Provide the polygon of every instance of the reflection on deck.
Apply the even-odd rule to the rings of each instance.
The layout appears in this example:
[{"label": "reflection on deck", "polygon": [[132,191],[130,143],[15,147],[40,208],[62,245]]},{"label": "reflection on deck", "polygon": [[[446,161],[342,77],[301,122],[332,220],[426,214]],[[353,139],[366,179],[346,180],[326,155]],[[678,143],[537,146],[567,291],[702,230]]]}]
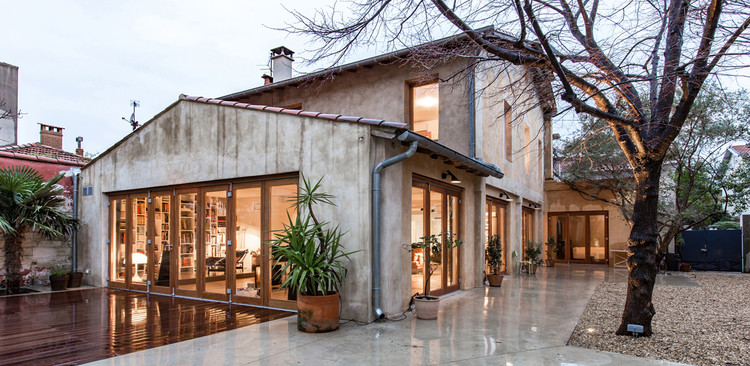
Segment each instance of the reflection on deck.
[{"label": "reflection on deck", "polygon": [[13,364],[45,365],[60,364],[79,364],[164,345],[264,322],[292,315],[288,312],[244,306],[177,298],[111,289],[93,289],[1,298],[0,304],[0,365]]}]

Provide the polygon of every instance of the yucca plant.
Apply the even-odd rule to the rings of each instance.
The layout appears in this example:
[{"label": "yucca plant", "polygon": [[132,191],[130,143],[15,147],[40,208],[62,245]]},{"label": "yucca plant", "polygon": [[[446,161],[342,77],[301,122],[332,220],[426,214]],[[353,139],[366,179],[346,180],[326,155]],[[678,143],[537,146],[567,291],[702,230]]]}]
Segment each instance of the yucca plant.
[{"label": "yucca plant", "polygon": [[21,281],[22,247],[26,234],[31,231],[36,232],[48,239],[63,239],[69,236],[74,228],[78,226],[78,221],[63,209],[64,200],[62,196],[63,188],[56,184],[65,176],[61,174],[46,182],[39,172],[27,166],[14,166],[0,169],[0,232],[4,238],[5,265],[7,294],[14,294],[19,292]]},{"label": "yucca plant", "polygon": [[[297,216],[293,218],[287,213],[289,223],[284,225],[283,229],[275,232],[275,240],[270,244],[276,266],[283,264],[278,274],[286,273],[287,277],[280,287],[288,288],[302,295],[314,296],[319,295],[327,295],[338,292],[346,274],[346,269],[342,263],[343,259],[350,259],[349,256],[357,251],[345,252],[343,248],[342,239],[345,233],[340,231],[338,226],[331,228],[329,222],[318,221],[312,208],[316,204],[335,205],[331,200],[334,197],[326,193],[318,192],[322,178],[313,184],[302,175],[302,184],[299,188],[297,196],[293,198],[294,206],[297,210]],[[304,207],[306,211],[304,215],[300,213]]]}]

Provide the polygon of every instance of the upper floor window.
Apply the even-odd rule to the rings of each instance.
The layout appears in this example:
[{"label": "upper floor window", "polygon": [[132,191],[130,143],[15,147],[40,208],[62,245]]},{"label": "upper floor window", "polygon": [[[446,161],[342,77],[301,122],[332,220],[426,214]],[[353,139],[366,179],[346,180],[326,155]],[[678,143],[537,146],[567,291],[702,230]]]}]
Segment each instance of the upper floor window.
[{"label": "upper floor window", "polygon": [[414,85],[410,87],[410,117],[413,131],[419,134],[437,141],[439,134],[439,84],[435,82],[426,84]]},{"label": "upper floor window", "polygon": [[530,129],[528,125],[524,125],[524,167],[527,174],[531,172],[531,148],[530,133]]}]

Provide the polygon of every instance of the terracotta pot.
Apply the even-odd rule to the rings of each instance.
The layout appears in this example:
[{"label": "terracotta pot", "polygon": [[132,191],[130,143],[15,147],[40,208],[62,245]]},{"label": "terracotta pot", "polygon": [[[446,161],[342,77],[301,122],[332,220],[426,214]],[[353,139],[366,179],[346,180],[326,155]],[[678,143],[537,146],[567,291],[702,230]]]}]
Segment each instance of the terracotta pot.
[{"label": "terracotta pot", "polygon": [[687,263],[681,263],[679,268],[681,272],[690,272],[691,268],[691,264]]},{"label": "terracotta pot", "polygon": [[63,275],[65,276],[49,276],[50,283],[52,292],[53,291],[58,291],[65,290],[67,289],[68,279],[68,275]]},{"label": "terracotta pot", "polygon": [[501,287],[502,282],[504,277],[504,275],[500,274],[487,274],[487,278],[491,287]]},{"label": "terracotta pot", "polygon": [[427,320],[437,319],[438,316],[439,304],[440,299],[435,297],[414,297],[416,308],[417,318]]},{"label": "terracotta pot", "polygon": [[314,333],[330,332],[339,329],[340,324],[339,321],[340,301],[338,293],[324,296],[311,296],[298,294],[297,297],[298,318],[297,325],[298,330],[303,332]]},{"label": "terracotta pot", "polygon": [[77,288],[81,286],[82,276],[83,278],[83,273],[79,272],[70,272],[69,277],[67,285],[68,288]]}]

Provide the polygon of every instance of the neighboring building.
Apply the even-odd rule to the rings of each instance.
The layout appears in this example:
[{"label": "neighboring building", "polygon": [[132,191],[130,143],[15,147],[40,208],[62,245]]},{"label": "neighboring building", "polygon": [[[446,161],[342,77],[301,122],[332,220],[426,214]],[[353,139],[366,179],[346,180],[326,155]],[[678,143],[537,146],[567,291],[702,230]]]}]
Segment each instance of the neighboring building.
[{"label": "neighboring building", "polygon": [[[22,165],[34,168],[47,180],[60,174],[66,175],[59,183],[63,188],[66,201],[66,209],[72,211],[73,205],[73,180],[76,175],[89,159],[84,158],[82,150],[78,149],[79,155],[62,150],[62,140],[63,128],[48,125],[40,124],[40,142],[20,145],[12,145],[0,147],[0,168]],[[71,245],[70,240],[48,240],[43,238],[38,234],[33,232],[28,234],[23,246],[22,269],[30,269],[32,265],[49,268],[55,265],[65,264],[69,265],[71,261]],[[4,268],[4,252],[0,252],[0,267]]]},{"label": "neighboring building", "polygon": [[[726,168],[730,171],[737,169],[740,165],[740,161],[750,162],[750,143],[745,144],[730,146],[725,153],[723,159],[723,163],[726,164]],[[743,212],[739,213],[739,216],[750,215],[750,206]]]},{"label": "neighboring building", "polygon": [[18,67],[6,63],[0,62],[0,118],[0,146],[13,145],[17,143],[17,131],[18,101]]},{"label": "neighboring building", "polygon": [[[411,296],[423,287],[424,255],[405,250],[422,235],[454,232],[466,243],[440,259],[430,285],[434,295],[483,285],[484,245],[487,235],[501,234],[509,272],[517,270],[511,252],[521,253],[523,240],[543,241],[544,179],[551,178],[549,125],[555,106],[547,82],[523,68],[500,63],[466,72],[468,61],[458,58],[441,63],[429,70],[416,68],[403,61],[413,50],[395,52],[316,73],[291,78],[292,52],[284,48],[273,49],[273,76],[265,76],[269,84],[216,99],[181,96],[179,100],[85,166],[81,174],[82,186],[94,194],[81,198],[80,263],[93,274],[86,279],[90,284],[276,307],[295,308],[294,297],[279,287],[265,242],[286,220],[289,197],[295,194],[300,174],[316,180],[322,177],[322,189],[336,196],[336,208],[320,208],[319,216],[339,225],[346,233],[346,250],[362,250],[352,257],[342,294],[344,318],[372,320],[379,305],[388,316],[398,315],[407,307]],[[405,153],[416,143],[417,154],[382,171],[381,199],[373,204],[373,168],[386,159]],[[380,206],[380,258],[372,259],[377,244],[373,239],[373,213]],[[466,39],[457,37],[429,44],[449,47]],[[380,283],[372,277],[373,265],[380,265]]]}]

